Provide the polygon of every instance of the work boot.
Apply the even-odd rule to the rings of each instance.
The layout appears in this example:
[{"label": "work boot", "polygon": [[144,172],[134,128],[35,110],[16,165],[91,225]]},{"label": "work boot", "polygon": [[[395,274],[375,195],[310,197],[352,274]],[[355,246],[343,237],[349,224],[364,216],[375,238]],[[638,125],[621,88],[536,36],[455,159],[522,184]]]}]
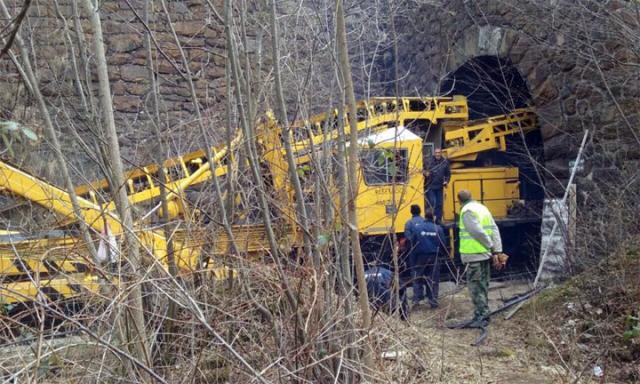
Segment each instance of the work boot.
[{"label": "work boot", "polygon": [[475,318],[465,327],[468,328],[486,328],[489,324],[489,319],[487,318]]}]

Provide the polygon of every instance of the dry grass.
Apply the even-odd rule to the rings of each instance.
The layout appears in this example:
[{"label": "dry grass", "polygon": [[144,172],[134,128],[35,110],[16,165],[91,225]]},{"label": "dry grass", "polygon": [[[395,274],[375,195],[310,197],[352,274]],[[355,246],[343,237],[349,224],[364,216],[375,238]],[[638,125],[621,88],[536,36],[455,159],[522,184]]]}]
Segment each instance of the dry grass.
[{"label": "dry grass", "polygon": [[529,324],[535,325],[527,337],[535,344],[536,340],[549,358],[563,361],[567,369],[567,375],[580,383],[592,376],[593,367],[597,365],[604,371],[603,382],[637,382],[640,378],[640,338],[636,336],[630,338],[623,335],[639,323],[631,318],[637,317],[640,310],[640,259],[637,245],[623,245],[618,253],[611,255],[562,286],[541,295],[529,305],[523,316],[529,319]]}]

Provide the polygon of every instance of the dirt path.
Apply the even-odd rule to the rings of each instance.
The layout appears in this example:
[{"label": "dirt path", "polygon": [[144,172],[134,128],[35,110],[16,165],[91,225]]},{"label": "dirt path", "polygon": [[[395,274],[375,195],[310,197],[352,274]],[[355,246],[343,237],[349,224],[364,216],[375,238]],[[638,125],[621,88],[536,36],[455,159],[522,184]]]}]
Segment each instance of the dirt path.
[{"label": "dirt path", "polygon": [[[400,358],[387,360],[392,373],[389,382],[406,383],[523,383],[555,383],[562,382],[562,367],[550,365],[528,338],[528,332],[519,325],[527,323],[517,319],[504,320],[504,314],[496,315],[492,320],[489,330],[489,335],[483,345],[476,347],[470,346],[479,334],[479,330],[452,330],[445,327],[445,318],[448,324],[452,319],[463,320],[470,318],[472,313],[472,306],[466,289],[457,289],[452,283],[443,283],[441,290],[440,308],[433,310],[426,303],[412,309],[409,325],[385,316],[378,316],[378,321],[382,321],[389,333],[381,336],[382,341],[378,347],[380,352],[398,351]],[[492,284],[489,296],[491,310],[502,306],[502,299],[507,299],[530,289],[527,283]]]}]

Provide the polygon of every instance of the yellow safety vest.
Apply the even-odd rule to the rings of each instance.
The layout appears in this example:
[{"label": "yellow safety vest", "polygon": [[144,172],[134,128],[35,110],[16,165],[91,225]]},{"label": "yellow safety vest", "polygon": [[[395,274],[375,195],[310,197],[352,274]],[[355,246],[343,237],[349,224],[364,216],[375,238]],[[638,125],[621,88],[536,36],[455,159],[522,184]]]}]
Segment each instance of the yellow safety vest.
[{"label": "yellow safety vest", "polygon": [[471,201],[464,205],[461,210],[459,218],[459,249],[461,254],[473,254],[486,253],[490,251],[481,243],[473,238],[465,228],[463,220],[463,216],[465,212],[470,211],[476,216],[480,224],[486,233],[491,236],[493,232],[492,216],[488,209],[483,205],[475,201]]}]

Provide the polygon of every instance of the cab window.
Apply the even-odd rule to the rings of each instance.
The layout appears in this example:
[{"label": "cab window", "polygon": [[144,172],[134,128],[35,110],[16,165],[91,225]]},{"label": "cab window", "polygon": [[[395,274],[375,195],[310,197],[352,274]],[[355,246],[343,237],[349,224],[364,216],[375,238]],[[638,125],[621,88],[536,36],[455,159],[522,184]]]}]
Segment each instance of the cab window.
[{"label": "cab window", "polygon": [[360,153],[361,166],[363,170],[364,180],[366,185],[380,185],[396,183],[405,183],[407,179],[408,161],[408,149],[363,149]]}]

